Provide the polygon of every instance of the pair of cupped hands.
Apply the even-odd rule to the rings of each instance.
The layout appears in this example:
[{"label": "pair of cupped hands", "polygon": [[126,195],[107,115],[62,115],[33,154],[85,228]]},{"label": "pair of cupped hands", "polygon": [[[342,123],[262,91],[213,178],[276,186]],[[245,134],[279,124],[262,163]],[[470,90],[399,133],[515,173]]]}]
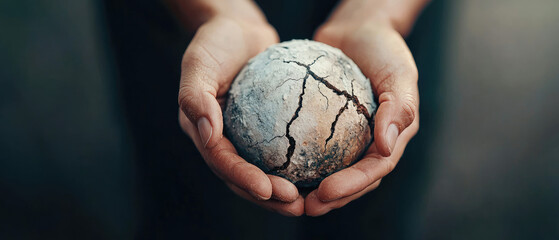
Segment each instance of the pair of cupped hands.
[{"label": "pair of cupped hands", "polygon": [[295,185],[283,178],[265,173],[259,168],[240,157],[232,144],[223,134],[223,110],[228,90],[235,76],[247,62],[251,58],[279,41],[278,34],[261,13],[253,13],[242,16],[218,15],[209,18],[201,24],[186,51],[183,58],[179,95],[179,120],[182,128],[191,138],[207,164],[236,194],[265,208],[287,216],[299,216],[303,214],[311,216],[319,216],[341,207],[378,187],[383,177],[393,170],[402,155],[407,144],[419,129],[418,109],[419,99],[417,86],[418,74],[414,60],[403,38],[390,21],[382,18],[365,18],[341,12],[335,14],[315,32],[314,40],[339,48],[358,65],[366,77],[370,79],[374,94],[378,99],[379,106],[375,117],[374,140],[364,157],[351,166],[333,174],[323,180],[318,187],[305,196],[300,193]]}]

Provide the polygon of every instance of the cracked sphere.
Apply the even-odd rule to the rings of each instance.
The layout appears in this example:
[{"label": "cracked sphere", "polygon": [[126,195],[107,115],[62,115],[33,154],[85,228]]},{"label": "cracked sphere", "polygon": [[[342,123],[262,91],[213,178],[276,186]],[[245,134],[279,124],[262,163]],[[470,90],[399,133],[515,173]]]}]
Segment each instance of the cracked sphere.
[{"label": "cracked sphere", "polygon": [[360,157],[373,140],[373,119],[376,108],[369,80],[363,75],[355,63],[339,50],[322,43],[306,40],[294,40],[274,45],[250,60],[232,83],[224,116],[225,132],[241,156],[266,172],[286,178],[300,187],[314,187],[325,177],[350,165]]}]

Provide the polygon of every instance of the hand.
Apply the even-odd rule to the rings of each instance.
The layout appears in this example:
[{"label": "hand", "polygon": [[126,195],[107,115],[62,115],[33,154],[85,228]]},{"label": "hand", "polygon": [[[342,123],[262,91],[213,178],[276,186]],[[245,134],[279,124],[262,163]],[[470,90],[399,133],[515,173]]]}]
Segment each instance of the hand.
[{"label": "hand", "polygon": [[230,141],[222,135],[223,129],[223,121],[222,110],[224,106],[226,94],[233,79],[250,58],[262,51],[270,45],[278,42],[278,36],[274,29],[264,21],[247,21],[227,16],[216,16],[201,25],[185,53],[183,59],[179,95],[179,102],[180,106],[179,119],[182,129],[190,136],[209,167],[218,176],[237,194],[265,208],[290,216],[298,216],[302,214],[304,209],[304,200],[294,185],[286,179],[266,174],[257,167],[247,162],[239,156]]},{"label": "hand", "polygon": [[320,41],[340,49],[354,61],[371,81],[374,93],[380,104],[375,117],[374,136],[374,142],[361,160],[350,167],[333,174],[322,181],[318,188],[310,193],[305,200],[305,214],[312,216],[322,215],[333,209],[341,207],[374,189],[380,184],[381,178],[393,170],[402,155],[407,144],[416,133],[419,127],[418,108],[419,100],[417,84],[418,74],[413,58],[403,38],[392,26],[389,22],[381,19],[366,19],[341,17],[334,15],[333,19],[319,29],[315,35],[315,40]]}]

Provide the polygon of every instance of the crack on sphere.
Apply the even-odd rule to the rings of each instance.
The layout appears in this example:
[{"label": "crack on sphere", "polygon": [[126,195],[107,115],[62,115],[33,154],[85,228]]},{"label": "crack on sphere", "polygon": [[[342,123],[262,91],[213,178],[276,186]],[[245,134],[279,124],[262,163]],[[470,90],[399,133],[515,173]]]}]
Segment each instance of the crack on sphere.
[{"label": "crack on sphere", "polygon": [[340,109],[338,113],[335,118],[335,119],[332,123],[331,128],[331,132],[327,139],[325,141],[325,151],[329,140],[333,137],[335,131],[335,127],[339,119],[339,118],[344,111],[348,108],[348,104],[349,102],[347,99],[345,105],[341,108]]},{"label": "crack on sphere", "polygon": [[[357,96],[354,95],[353,90],[354,92],[353,85],[353,81],[351,82],[352,92],[350,95],[346,90],[341,90],[326,80],[326,77],[321,77],[319,76],[311,70],[311,66],[319,59],[325,55],[321,55],[315,59],[312,63],[308,65],[301,63],[297,61],[282,61],[285,63],[294,63],[298,65],[306,68],[307,74],[313,77],[313,79],[317,80],[333,91],[336,94],[340,96],[344,96],[348,101],[352,101],[354,105],[357,109],[357,112],[365,117],[369,123],[370,129],[370,134],[373,135],[373,131],[372,124],[374,115],[369,112],[365,105],[362,104]],[[345,70],[344,73],[345,75]]]},{"label": "crack on sphere", "polygon": [[303,79],[302,90],[300,96],[299,94],[299,99],[298,106],[294,114],[289,122],[287,123],[285,136],[288,138],[289,144],[286,155],[286,162],[280,166],[272,169],[272,172],[285,169],[289,166],[291,158],[294,153],[296,141],[290,134],[290,127],[293,122],[298,118],[299,114],[300,111],[302,107],[303,97],[305,93],[306,83],[309,76],[308,73]]},{"label": "crack on sphere", "polygon": [[224,112],[227,135],[235,146],[240,156],[261,168],[264,172],[286,178],[299,187],[315,186],[327,176],[350,165],[362,156],[373,140],[374,115],[377,109],[376,99],[371,89],[369,80],[361,73],[356,65],[340,51],[316,42],[295,40],[271,48],[264,53],[250,60],[236,78],[231,87],[228,104]]},{"label": "crack on sphere", "polygon": [[[349,100],[356,106],[356,111],[361,114],[366,118],[370,126],[369,128],[371,136],[373,134],[372,127],[370,124],[372,118],[367,109],[363,104],[361,104],[358,97],[354,95],[353,83],[354,79],[351,82],[351,95],[345,90],[341,90],[322,77],[320,77],[311,70],[311,66],[315,64],[320,59],[326,55],[320,55],[309,64],[304,64],[298,61],[289,60],[291,61],[282,60],[285,64],[293,63],[306,68],[306,74],[304,78],[303,77],[302,91],[300,95],[297,109],[291,119],[286,126],[286,131],[285,136],[287,137],[289,144],[286,155],[286,161],[281,166],[271,169],[270,172],[276,172],[280,170],[285,170],[291,162],[291,158],[295,152],[296,141],[290,134],[290,125],[298,118],[300,110],[301,110],[303,101],[303,96],[305,93],[306,83],[309,76],[312,76],[313,79],[317,80],[338,95],[342,95],[347,99],[345,104],[339,111],[331,125],[331,133],[325,141],[325,150],[329,140],[334,136],[335,128],[340,116],[348,107]],[[287,81],[293,79],[289,79],[282,83],[282,85]],[[323,93],[319,92],[325,97]]]}]

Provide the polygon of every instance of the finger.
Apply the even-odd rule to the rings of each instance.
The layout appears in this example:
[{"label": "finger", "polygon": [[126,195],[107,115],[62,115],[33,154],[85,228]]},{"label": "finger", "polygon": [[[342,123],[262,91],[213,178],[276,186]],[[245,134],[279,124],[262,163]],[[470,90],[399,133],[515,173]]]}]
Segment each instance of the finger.
[{"label": "finger", "polygon": [[[259,168],[247,162],[239,156],[230,141],[222,137],[214,147],[207,149],[203,149],[203,143],[198,138],[192,138],[193,142],[199,150],[210,169],[219,177],[225,181],[233,184],[245,190],[258,199],[270,199],[272,195],[273,191],[271,179]],[[279,184],[276,188],[277,195],[288,200],[292,199],[292,190],[285,184],[274,178],[274,181]],[[182,128],[188,133],[195,132],[194,126],[181,110],[179,113],[179,121]]]},{"label": "finger", "polygon": [[[284,178],[268,174],[267,176],[269,179],[272,186],[272,193],[271,198],[281,201],[286,202],[292,202],[298,199],[299,194],[297,188],[290,182]],[[187,132],[193,132],[195,131],[194,127],[191,122],[187,119],[183,113],[179,109],[179,121],[183,129]],[[216,175],[220,176],[223,180],[229,180],[229,178],[224,176],[224,175],[213,167],[212,169]],[[194,143],[198,146],[200,145],[199,141]],[[257,197],[260,199],[268,199],[265,197]]]},{"label": "finger", "polygon": [[302,196],[298,195],[296,200],[288,203],[279,201],[273,199],[264,201],[255,199],[251,195],[239,188],[234,185],[228,183],[227,185],[238,195],[260,206],[272,211],[277,212],[283,215],[288,216],[301,216],[304,211],[304,200]]},{"label": "finger", "polygon": [[388,157],[384,157],[378,154],[375,144],[371,146],[364,158],[353,165],[329,176],[322,181],[317,190],[317,197],[324,202],[332,201],[346,197],[357,193],[368,187],[368,186],[382,178],[392,171],[398,162],[403,153],[406,146],[409,141],[414,135],[418,125],[418,121],[415,121],[411,126],[404,131],[398,139],[393,154]]},{"label": "finger", "polygon": [[226,181],[231,183],[245,190],[258,199],[265,200],[270,199],[273,192],[272,183],[266,174],[260,169],[254,165],[247,162],[238,155],[230,141],[225,138],[221,138],[214,148],[206,150],[208,151],[203,155],[206,162],[214,171],[215,173]]},{"label": "finger", "polygon": [[[396,90],[389,92],[383,92],[379,97],[379,107],[375,116],[374,137],[376,146],[379,153],[383,156],[389,156],[393,153],[399,135],[413,123],[418,117],[419,108],[417,84],[407,89],[403,90],[396,88]],[[414,135],[418,130],[414,129]]]},{"label": "finger", "polygon": [[223,137],[216,145],[215,147],[208,150],[208,152],[204,158],[209,166],[214,169],[217,175],[222,177],[226,181],[231,183],[245,190],[258,199],[266,200],[271,198],[273,191],[272,183],[266,174],[260,169],[254,165],[247,162],[238,155],[230,141]]},{"label": "finger", "polygon": [[308,195],[305,199],[305,214],[309,216],[320,216],[325,214],[334,209],[336,209],[344,206],[350,202],[375,189],[379,186],[381,180],[379,180],[371,184],[361,191],[347,197],[339,199],[334,201],[326,202],[322,202],[318,196],[317,190],[315,190]]},{"label": "finger", "polygon": [[283,202],[293,202],[298,199],[299,195],[299,193],[297,189],[293,183],[284,178],[268,174],[268,178],[269,178],[272,185],[272,198]]},{"label": "finger", "polygon": [[255,33],[250,33],[238,22],[217,18],[200,27],[184,54],[182,64],[181,78],[178,101],[181,109],[195,126],[198,130],[197,136],[204,143],[203,147],[213,147],[222,136],[223,124],[221,108],[216,98],[222,95],[227,91],[232,80],[242,67],[248,60],[274,41],[273,37],[265,38],[250,38]]}]

